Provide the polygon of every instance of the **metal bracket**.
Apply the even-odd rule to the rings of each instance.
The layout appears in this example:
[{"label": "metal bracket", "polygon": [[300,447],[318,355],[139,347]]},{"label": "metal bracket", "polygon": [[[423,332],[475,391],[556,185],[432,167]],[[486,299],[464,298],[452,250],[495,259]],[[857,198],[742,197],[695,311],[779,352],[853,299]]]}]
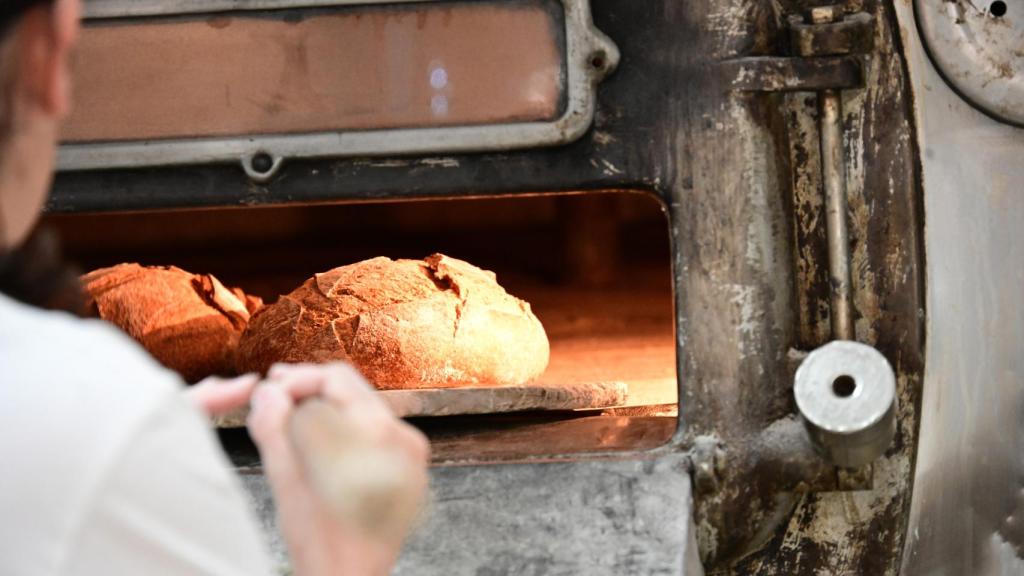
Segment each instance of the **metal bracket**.
[{"label": "metal bracket", "polygon": [[791,50],[793,54],[801,57],[861,54],[869,52],[873,48],[874,34],[874,20],[870,14],[862,12],[847,14],[839,7],[827,6],[810,9],[804,16],[797,15],[789,16]]},{"label": "metal bracket", "polygon": [[720,70],[735,91],[769,92],[838,90],[861,87],[864,81],[863,62],[856,56],[868,52],[873,48],[874,20],[870,14],[862,12],[848,14],[842,5],[810,7],[803,15],[793,15],[788,18],[792,57],[750,57],[724,61],[720,65]]},{"label": "metal bracket", "polygon": [[694,439],[690,454],[696,491],[701,494],[711,493],[717,491],[720,485],[720,472],[725,458],[724,449],[719,439],[711,436],[702,436]]},{"label": "metal bracket", "polygon": [[864,78],[862,63],[856,56],[843,56],[841,57],[816,57],[804,58],[782,57],[751,57],[728,60],[718,64],[734,91],[769,92],[816,91],[830,89],[849,89],[863,86]]}]

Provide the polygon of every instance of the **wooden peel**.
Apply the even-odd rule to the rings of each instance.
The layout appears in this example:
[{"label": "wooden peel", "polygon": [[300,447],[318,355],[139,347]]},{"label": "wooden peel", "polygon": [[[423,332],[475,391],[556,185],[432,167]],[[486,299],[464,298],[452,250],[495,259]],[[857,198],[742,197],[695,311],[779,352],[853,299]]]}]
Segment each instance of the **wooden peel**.
[{"label": "wooden peel", "polygon": [[309,399],[297,407],[290,423],[289,434],[307,478],[316,493],[339,520],[355,529],[374,536],[401,538],[417,519],[422,503],[420,485],[422,473],[399,448],[382,445],[372,432],[354,424],[352,415],[323,400]]},{"label": "wooden peel", "polygon": [[[397,417],[435,417],[459,415],[505,413],[525,411],[580,410],[596,410],[627,405],[631,397],[630,387],[622,382],[600,382],[558,385],[543,384],[501,387],[483,387],[428,389],[388,390],[379,393]],[[219,428],[244,427],[248,411],[247,407],[214,418],[214,424]],[[674,389],[672,395],[665,403],[674,402]]]},{"label": "wooden peel", "polygon": [[553,385],[532,385],[497,387],[478,387],[402,390],[383,390],[380,395],[398,417],[442,416],[505,413],[536,410],[550,411],[595,409],[621,406],[627,401],[628,387],[623,382],[602,382],[598,383]]}]

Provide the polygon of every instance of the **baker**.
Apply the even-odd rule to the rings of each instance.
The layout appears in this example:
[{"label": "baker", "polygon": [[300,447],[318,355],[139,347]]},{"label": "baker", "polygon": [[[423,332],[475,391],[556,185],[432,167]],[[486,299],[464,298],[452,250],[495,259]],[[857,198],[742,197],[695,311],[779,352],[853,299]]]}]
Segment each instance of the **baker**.
[{"label": "baker", "polygon": [[0,278],[0,412],[0,574],[128,574],[275,574],[255,519],[208,423],[208,415],[233,409],[251,400],[250,432],[259,448],[295,573],[301,576],[387,574],[398,553],[403,533],[361,531],[329,512],[307,480],[286,430],[297,401],[316,396],[338,408],[358,413],[368,436],[380,449],[402,454],[415,472],[408,478],[413,490],[424,490],[428,444],[419,432],[393,417],[358,374],[342,366],[275,366],[262,384],[254,377],[228,382],[208,382],[186,390],[178,376],[162,368],[127,337],[103,324],[37,308],[10,296],[43,293],[39,274],[19,286],[16,253],[29,235],[42,208],[51,182],[60,123],[70,108],[69,57],[79,31],[80,0],[3,0],[0,4]]}]

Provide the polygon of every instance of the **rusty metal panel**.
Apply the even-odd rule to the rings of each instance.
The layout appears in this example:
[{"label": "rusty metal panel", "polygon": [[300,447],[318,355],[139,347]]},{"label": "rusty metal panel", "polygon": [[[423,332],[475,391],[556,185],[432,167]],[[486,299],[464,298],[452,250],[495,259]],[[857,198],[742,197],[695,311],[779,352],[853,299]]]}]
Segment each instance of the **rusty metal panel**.
[{"label": "rusty metal panel", "polygon": [[[866,55],[864,88],[843,91],[843,138],[849,206],[854,319],[857,340],[877,347],[895,367],[899,402],[897,438],[887,454],[874,465],[867,490],[843,491],[843,472],[832,469],[832,488],[820,477],[816,486],[787,481],[787,461],[772,456],[771,447],[783,446],[792,459],[800,450],[796,439],[786,434],[788,406],[773,403],[793,374],[786,374],[786,359],[794,368],[805,352],[826,343],[830,334],[829,295],[816,94],[799,92],[755,97],[742,94],[716,106],[709,103],[687,128],[688,139],[679,163],[693,169],[692,193],[685,173],[677,211],[683,273],[680,286],[684,393],[680,408],[689,432],[718,440],[722,454],[714,459],[717,478],[704,493],[699,471],[695,478],[697,527],[703,555],[714,574],[896,574],[904,537],[903,528],[910,498],[923,341],[916,153],[912,125],[906,111],[904,69],[890,4],[864,1],[861,10],[872,15],[877,25],[872,51]],[[721,50],[712,58],[731,59],[774,53],[783,45],[788,15],[801,13],[810,2],[785,2],[776,7],[737,0],[708,6],[708,44]],[[698,97],[711,99],[717,86],[705,84]],[[726,164],[744,167],[730,172],[716,168]],[[818,473],[809,467],[801,473],[808,479]],[[788,230],[789,238],[775,236],[777,230]],[[750,441],[755,448],[736,450]],[[787,286],[779,276],[795,280]]]}]

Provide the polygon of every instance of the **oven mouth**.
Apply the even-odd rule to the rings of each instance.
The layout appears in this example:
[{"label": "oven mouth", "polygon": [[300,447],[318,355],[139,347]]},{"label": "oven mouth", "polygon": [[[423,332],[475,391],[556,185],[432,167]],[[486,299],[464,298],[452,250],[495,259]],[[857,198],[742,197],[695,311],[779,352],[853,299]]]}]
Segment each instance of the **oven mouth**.
[{"label": "oven mouth", "polygon": [[[551,347],[546,371],[526,386],[558,386],[624,385],[624,396],[615,404],[556,409],[544,406],[499,413],[471,413],[440,416],[411,415],[408,420],[429,435],[435,463],[453,464],[594,455],[655,449],[670,442],[678,428],[678,385],[671,241],[664,205],[653,195],[636,192],[600,192],[580,194],[542,194],[517,197],[432,200],[111,214],[63,214],[47,216],[44,223],[60,232],[67,255],[86,271],[130,261],[146,265],[173,265],[198,274],[212,274],[227,286],[236,286],[271,303],[318,273],[375,257],[420,259],[434,253],[444,253],[496,273],[498,282],[510,294],[527,302],[544,327]],[[237,466],[258,467],[258,456],[243,429],[222,429],[219,436]]]}]

